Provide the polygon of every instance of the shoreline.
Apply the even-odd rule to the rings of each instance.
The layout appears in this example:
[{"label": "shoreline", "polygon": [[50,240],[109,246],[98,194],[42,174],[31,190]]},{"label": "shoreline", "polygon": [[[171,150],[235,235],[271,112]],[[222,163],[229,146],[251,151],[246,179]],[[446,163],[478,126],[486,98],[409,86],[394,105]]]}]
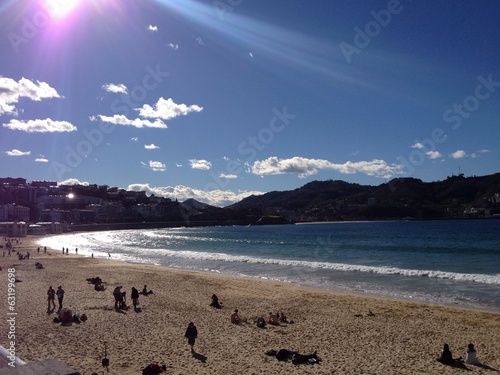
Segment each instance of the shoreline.
[{"label": "shoreline", "polygon": [[[162,266],[134,264],[114,259],[93,258],[72,254],[62,257],[61,250],[49,249],[50,255],[36,252],[38,237],[20,239],[19,250],[30,249],[31,259],[20,261],[15,258],[0,258],[2,283],[5,283],[5,270],[13,265],[22,282],[16,283],[16,308],[18,312],[16,331],[16,356],[27,362],[55,358],[87,375],[96,370],[100,374],[105,341],[110,362],[109,374],[135,375],[152,360],[166,363],[170,374],[217,374],[226,373],[251,374],[329,374],[333,373],[350,374],[370,373],[397,374],[453,374],[456,369],[441,364],[435,360],[444,342],[448,343],[455,357],[462,356],[468,343],[473,342],[483,363],[493,369],[500,369],[500,317],[498,313],[395,300],[384,297],[367,296],[299,286],[295,284],[195,271],[178,270]],[[88,316],[87,322],[65,326],[51,322],[55,314],[47,314],[46,291],[49,285],[62,285],[66,292],[65,305]],[[141,289],[144,283],[155,292],[150,297],[140,296],[140,311],[127,310],[120,313],[113,308],[112,290],[118,285],[123,285],[129,296],[131,285]],[[317,351],[321,364],[296,366],[265,355],[266,350],[282,348],[307,354]],[[261,329],[252,323],[257,316],[281,310],[295,323]],[[194,321],[200,333],[192,354],[183,335],[189,321]],[[232,325],[228,317],[236,307],[249,323],[240,326]],[[100,276],[106,284],[105,292],[97,292],[85,279]],[[221,310],[209,307],[210,297],[214,292],[225,305]],[[467,365],[471,373],[482,373],[483,368]],[[39,260],[45,269],[36,270],[33,264]],[[1,288],[0,297],[6,301],[5,290]],[[2,334],[2,345],[7,345],[6,337]]]},{"label": "shoreline", "polygon": [[[435,300],[427,300],[422,296],[414,296],[410,295],[406,297],[403,295],[397,296],[359,289],[351,289],[335,288],[335,285],[329,285],[325,286],[294,282],[285,280],[278,277],[274,278],[261,277],[261,276],[244,275],[228,272],[219,272],[200,269],[195,270],[187,268],[183,268],[171,267],[167,265],[137,261],[125,259],[119,259],[120,261],[133,264],[144,265],[151,265],[164,267],[171,270],[192,271],[217,275],[225,275],[237,278],[248,278],[254,280],[270,281],[279,282],[289,285],[295,285],[299,287],[315,289],[323,291],[331,291],[341,293],[351,294],[377,298],[386,298],[397,301],[421,303],[439,306],[450,307],[462,309],[482,311],[496,313],[500,313],[500,308],[482,305],[483,306],[474,305],[470,303],[461,303],[452,301],[446,302],[442,302]],[[78,234],[93,233],[93,231],[87,232],[72,232],[52,235],[40,236],[33,236],[41,239],[51,237],[56,238],[61,235],[71,235]],[[95,256],[100,259],[109,259],[105,256]],[[90,257],[90,253],[87,255]]]}]

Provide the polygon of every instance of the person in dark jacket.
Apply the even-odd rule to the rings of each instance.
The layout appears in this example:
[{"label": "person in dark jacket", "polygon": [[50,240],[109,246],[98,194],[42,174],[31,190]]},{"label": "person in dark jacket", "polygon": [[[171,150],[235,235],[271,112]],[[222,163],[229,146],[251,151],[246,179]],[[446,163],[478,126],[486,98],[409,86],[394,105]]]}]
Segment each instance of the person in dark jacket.
[{"label": "person in dark jacket", "polygon": [[448,365],[452,365],[456,362],[455,361],[449,348],[449,345],[445,343],[441,352],[441,354],[439,358],[437,358],[438,361],[444,364]]},{"label": "person in dark jacket", "polygon": [[139,295],[139,291],[134,287],[132,287],[131,294],[131,298],[133,303],[134,309],[137,309]]},{"label": "person in dark jacket", "polygon": [[191,351],[194,352],[194,345],[198,334],[197,329],[193,322],[190,322],[187,328],[184,336],[188,339],[188,343],[191,347]]},{"label": "person in dark jacket", "polygon": [[213,294],[211,298],[212,300],[211,304],[209,305],[211,306],[218,309],[222,308],[222,302],[219,302],[217,295]]}]

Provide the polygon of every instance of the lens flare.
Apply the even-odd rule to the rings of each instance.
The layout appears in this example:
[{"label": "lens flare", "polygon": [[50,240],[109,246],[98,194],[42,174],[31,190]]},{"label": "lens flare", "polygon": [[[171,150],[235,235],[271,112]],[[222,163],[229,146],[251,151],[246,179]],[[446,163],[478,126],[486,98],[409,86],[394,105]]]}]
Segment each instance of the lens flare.
[{"label": "lens flare", "polygon": [[74,11],[82,1],[80,0],[44,0],[44,6],[46,10],[51,17],[55,19],[61,19],[65,17]]}]

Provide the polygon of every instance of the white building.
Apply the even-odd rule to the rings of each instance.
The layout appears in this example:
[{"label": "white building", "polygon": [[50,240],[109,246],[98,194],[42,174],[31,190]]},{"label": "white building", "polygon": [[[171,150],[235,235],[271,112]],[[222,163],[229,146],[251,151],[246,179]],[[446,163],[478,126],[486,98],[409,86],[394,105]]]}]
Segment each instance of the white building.
[{"label": "white building", "polygon": [[0,222],[0,234],[1,236],[10,237],[26,237],[28,233],[28,225],[26,222],[20,221],[15,221],[11,222]]}]

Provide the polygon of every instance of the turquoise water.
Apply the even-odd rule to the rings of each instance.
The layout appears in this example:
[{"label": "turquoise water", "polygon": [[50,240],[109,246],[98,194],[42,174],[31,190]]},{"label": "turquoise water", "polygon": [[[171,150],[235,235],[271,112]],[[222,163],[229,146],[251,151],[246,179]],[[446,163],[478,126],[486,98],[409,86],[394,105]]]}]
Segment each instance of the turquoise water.
[{"label": "turquoise water", "polygon": [[177,228],[77,233],[44,238],[38,243],[57,249],[67,246],[72,252],[76,246],[82,255],[108,257],[108,253],[125,261],[147,263],[171,267],[277,280],[315,287],[426,302],[500,311],[500,220],[434,221],[362,222],[352,222],[271,226],[248,226]]}]

